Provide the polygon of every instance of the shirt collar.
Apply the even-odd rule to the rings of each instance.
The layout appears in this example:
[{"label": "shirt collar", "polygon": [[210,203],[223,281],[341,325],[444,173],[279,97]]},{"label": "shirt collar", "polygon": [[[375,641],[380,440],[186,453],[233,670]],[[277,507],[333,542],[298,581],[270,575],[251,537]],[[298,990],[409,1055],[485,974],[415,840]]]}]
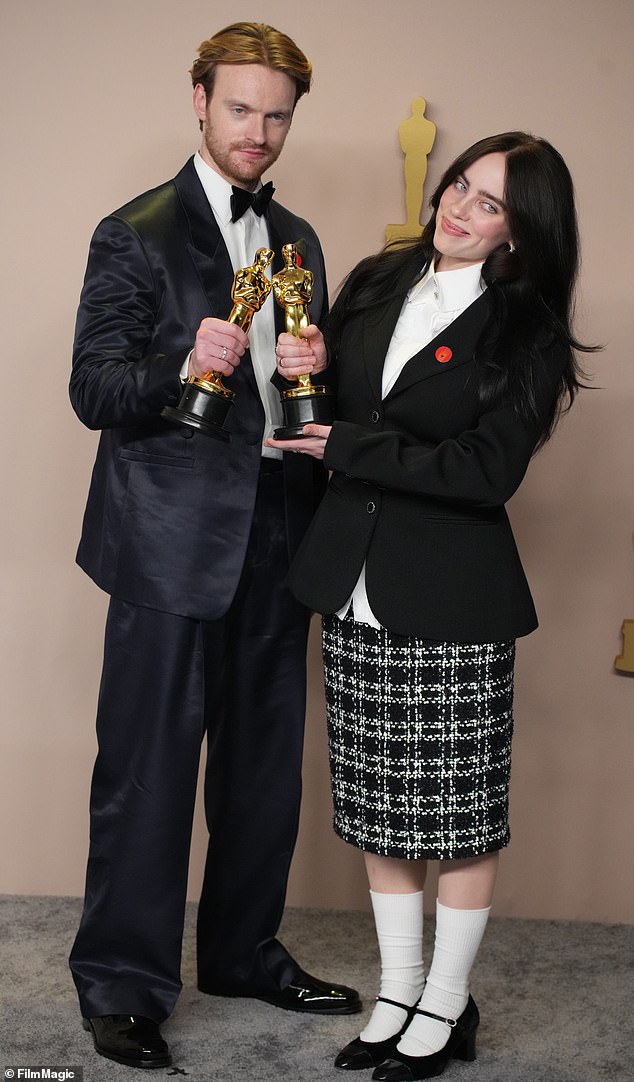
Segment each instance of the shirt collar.
[{"label": "shirt collar", "polygon": [[439,311],[450,311],[463,310],[483,293],[486,287],[481,278],[481,274],[483,263],[474,264],[461,269],[442,272],[436,272],[434,262],[430,264],[422,278],[410,291],[408,299],[415,302],[433,294]]}]

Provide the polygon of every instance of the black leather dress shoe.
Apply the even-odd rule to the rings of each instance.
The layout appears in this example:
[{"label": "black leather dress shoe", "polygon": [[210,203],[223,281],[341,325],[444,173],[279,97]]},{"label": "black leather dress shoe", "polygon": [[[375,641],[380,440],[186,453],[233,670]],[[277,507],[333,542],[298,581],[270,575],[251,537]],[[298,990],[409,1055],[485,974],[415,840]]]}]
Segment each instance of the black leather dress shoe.
[{"label": "black leather dress shoe", "polygon": [[128,1066],[140,1068],[156,1068],[170,1066],[172,1061],[168,1046],[161,1036],[158,1024],[152,1020],[138,1015],[106,1015],[82,1020],[83,1029],[92,1032],[95,1049],[99,1054],[114,1061]]},{"label": "black leather dress shoe", "polygon": [[291,983],[283,989],[267,993],[257,993],[252,997],[284,1009],[301,1012],[331,1015],[357,1014],[363,1007],[357,991],[343,985],[327,983],[312,976],[301,969]]}]

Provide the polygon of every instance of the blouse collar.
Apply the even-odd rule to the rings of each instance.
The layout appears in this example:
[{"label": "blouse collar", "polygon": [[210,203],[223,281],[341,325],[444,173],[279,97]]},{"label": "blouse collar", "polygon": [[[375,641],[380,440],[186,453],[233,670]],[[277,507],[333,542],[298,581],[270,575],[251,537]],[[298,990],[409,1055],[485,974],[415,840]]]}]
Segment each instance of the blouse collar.
[{"label": "blouse collar", "polygon": [[483,262],[459,269],[439,272],[435,268],[435,263],[431,263],[420,281],[413,286],[408,295],[409,303],[415,303],[433,293],[439,311],[450,311],[463,310],[480,296],[487,288],[481,277]]}]

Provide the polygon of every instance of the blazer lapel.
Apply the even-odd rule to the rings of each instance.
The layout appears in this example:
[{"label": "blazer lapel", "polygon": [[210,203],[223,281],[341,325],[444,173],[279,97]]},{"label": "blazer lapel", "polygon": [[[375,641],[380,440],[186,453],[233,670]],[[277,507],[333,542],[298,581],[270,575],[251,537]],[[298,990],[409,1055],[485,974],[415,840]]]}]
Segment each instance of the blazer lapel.
[{"label": "blazer lapel", "polygon": [[420,381],[445,373],[472,360],[477,341],[485,324],[489,311],[488,299],[486,293],[478,298],[445,329],[420,351],[407,361],[394,385],[386,397],[386,401],[401,393]]},{"label": "blazer lapel", "polygon": [[382,374],[386,354],[408,290],[421,269],[421,257],[418,251],[403,267],[396,280],[393,296],[384,307],[368,313],[364,321],[363,336],[363,350],[366,372],[374,395],[379,401],[382,396]]}]

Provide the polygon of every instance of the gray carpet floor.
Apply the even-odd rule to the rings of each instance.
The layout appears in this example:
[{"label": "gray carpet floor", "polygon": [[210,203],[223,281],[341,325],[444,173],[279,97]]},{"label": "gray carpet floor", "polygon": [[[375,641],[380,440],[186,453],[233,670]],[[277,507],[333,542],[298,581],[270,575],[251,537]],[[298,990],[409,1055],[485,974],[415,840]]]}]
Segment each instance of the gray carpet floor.
[{"label": "gray carpet floor", "polygon": [[[370,914],[289,909],[285,916],[280,938],[309,972],[358,987],[365,1001],[364,1014],[351,1017],[325,1018],[282,1011],[257,1001],[225,999],[203,995],[195,987],[194,906],[188,906],[183,962],[183,990],[175,1011],[162,1030],[173,1051],[174,1067],[142,1073],[96,1056],[89,1035],[82,1031],[73,987],[66,960],[80,913],[80,901],[68,898],[0,896],[1,947],[0,1018],[0,1080],[9,1066],[82,1066],[84,1082],[181,1077],[194,1082],[340,1082],[346,1079],[368,1082],[371,1072],[346,1073],[333,1068],[334,1054],[359,1031],[376,995],[377,953]],[[451,1062],[442,1077],[450,1082],[628,1082],[634,1081],[634,926],[492,918],[473,972],[472,991],[481,1012],[476,1063]],[[433,919],[426,919],[427,958],[433,939]]]}]

